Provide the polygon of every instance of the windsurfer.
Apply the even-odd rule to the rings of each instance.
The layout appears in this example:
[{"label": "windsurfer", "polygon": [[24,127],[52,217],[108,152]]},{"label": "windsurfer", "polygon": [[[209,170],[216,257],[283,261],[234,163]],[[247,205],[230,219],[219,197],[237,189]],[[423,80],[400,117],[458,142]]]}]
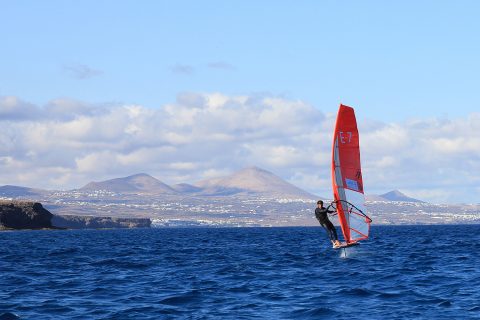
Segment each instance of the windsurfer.
[{"label": "windsurfer", "polygon": [[315,210],[315,216],[319,222],[322,227],[326,230],[329,237],[334,247],[337,247],[341,245],[338,239],[338,236],[335,227],[328,217],[328,213],[332,213],[336,211],[334,210],[329,210],[323,206],[323,202],[324,201],[321,200],[317,201],[317,207]]}]

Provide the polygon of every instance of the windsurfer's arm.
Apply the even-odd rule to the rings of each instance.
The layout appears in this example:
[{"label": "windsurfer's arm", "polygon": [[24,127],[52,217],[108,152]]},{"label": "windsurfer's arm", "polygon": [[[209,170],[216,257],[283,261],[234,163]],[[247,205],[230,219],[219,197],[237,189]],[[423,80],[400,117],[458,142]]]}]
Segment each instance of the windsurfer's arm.
[{"label": "windsurfer's arm", "polygon": [[337,213],[336,209],[334,210],[327,210],[328,213],[332,215],[335,215]]},{"label": "windsurfer's arm", "polygon": [[[336,208],[331,204],[326,208],[326,212],[330,214],[335,213],[336,213]],[[332,208],[334,209],[329,209]]]}]

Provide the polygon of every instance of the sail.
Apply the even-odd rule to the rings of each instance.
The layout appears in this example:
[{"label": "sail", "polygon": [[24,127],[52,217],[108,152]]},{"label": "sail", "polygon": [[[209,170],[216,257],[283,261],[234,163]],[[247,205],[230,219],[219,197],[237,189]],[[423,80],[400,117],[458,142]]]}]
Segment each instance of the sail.
[{"label": "sail", "polygon": [[366,214],[364,193],[360,159],[359,138],[354,109],[344,105],[340,105],[337,117],[334,133],[332,159],[332,180],[335,204],[336,204],[338,216],[344,238],[347,243],[351,243],[368,238],[371,220]]}]

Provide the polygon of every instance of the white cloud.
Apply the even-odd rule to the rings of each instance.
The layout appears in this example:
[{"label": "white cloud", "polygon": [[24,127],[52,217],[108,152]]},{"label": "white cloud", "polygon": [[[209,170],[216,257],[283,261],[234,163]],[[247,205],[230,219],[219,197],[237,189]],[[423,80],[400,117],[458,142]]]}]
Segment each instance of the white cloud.
[{"label": "white cloud", "polygon": [[[217,93],[209,94],[183,93],[178,96],[176,102],[154,109],[136,105],[92,105],[68,99],[53,100],[45,106],[36,106],[15,97],[0,97],[0,185],[13,184],[54,189],[67,189],[81,186],[92,180],[96,181],[146,171],[167,183],[192,182],[206,178],[219,176],[247,166],[256,165],[271,171],[313,193],[330,197],[330,170],[332,133],[335,115],[323,113],[318,109],[304,102],[269,96],[230,96]],[[422,119],[401,123],[384,123],[370,120],[359,124],[361,139],[363,171],[366,192],[379,193],[399,189],[414,197],[430,201],[474,201],[480,180],[480,113],[461,119]]]},{"label": "white cloud", "polygon": [[31,104],[21,100],[16,97],[12,96],[0,96],[0,120],[22,121],[37,118],[39,111],[37,107]]},{"label": "white cloud", "polygon": [[93,152],[86,155],[75,160],[76,164],[76,169],[81,173],[85,173],[98,174],[112,169],[118,166],[118,155],[111,151],[101,151],[99,152]]},{"label": "white cloud", "polygon": [[189,162],[172,162],[174,163],[170,163],[169,166],[171,169],[178,170],[193,170],[197,168],[197,166],[195,163]]}]

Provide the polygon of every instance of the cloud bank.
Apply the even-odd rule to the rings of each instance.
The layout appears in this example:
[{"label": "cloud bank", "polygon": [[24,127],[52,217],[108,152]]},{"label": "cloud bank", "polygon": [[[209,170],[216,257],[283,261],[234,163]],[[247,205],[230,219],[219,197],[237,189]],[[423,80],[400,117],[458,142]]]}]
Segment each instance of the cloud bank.
[{"label": "cloud bank", "polygon": [[[178,96],[176,102],[156,108],[134,105],[91,105],[68,99],[54,100],[44,106],[36,106],[17,97],[0,97],[0,185],[9,184],[56,189],[67,189],[81,186],[90,182],[142,172],[147,172],[167,183],[192,182],[229,173],[246,166],[255,165],[266,169],[313,193],[330,197],[330,165],[332,133],[335,115],[324,113],[317,108],[302,101],[262,95],[256,96],[229,96],[217,93],[209,94],[183,93]],[[401,123],[383,123],[370,120],[360,123],[364,183],[367,193],[381,193],[397,188],[414,197],[434,202],[478,202],[476,196],[480,189],[480,112],[466,118],[452,119],[419,119]]]}]

